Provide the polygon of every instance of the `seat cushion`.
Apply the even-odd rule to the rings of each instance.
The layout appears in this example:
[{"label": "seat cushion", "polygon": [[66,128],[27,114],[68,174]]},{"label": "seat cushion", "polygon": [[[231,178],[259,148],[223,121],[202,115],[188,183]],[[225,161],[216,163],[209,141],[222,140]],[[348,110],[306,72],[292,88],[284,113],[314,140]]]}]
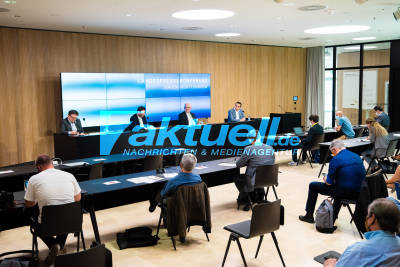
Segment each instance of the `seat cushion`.
[{"label": "seat cushion", "polygon": [[224,229],[233,233],[235,233],[242,237],[247,239],[248,238],[250,237],[250,220],[246,221],[238,223],[225,226]]}]

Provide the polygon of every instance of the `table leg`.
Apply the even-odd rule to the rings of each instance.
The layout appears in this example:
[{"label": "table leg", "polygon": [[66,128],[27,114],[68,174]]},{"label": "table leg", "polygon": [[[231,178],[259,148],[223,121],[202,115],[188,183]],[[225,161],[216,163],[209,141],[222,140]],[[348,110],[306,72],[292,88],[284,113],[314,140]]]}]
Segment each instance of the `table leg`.
[{"label": "table leg", "polygon": [[94,208],[94,201],[92,197],[88,197],[88,201],[89,211],[90,216],[93,229],[95,238],[95,241],[99,243],[97,244],[101,244],[100,235],[99,233],[97,221]]},{"label": "table leg", "polygon": [[328,149],[325,154],[322,166],[321,167],[318,177],[319,178],[325,165],[329,155],[329,149]]}]

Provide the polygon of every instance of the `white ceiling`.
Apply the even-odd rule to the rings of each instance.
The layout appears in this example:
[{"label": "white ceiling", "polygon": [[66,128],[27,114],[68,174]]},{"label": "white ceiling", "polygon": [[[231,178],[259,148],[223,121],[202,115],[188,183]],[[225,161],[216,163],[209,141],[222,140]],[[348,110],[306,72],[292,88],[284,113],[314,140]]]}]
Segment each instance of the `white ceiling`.
[{"label": "white ceiling", "polygon": [[[0,12],[0,25],[13,27],[110,34],[195,40],[302,47],[351,43],[353,37],[373,36],[380,40],[400,39],[400,22],[396,22],[392,14],[400,5],[400,0],[370,0],[361,5],[356,4],[354,0],[284,0],[280,5],[271,0],[117,0],[16,0],[16,4],[8,4],[0,0],[0,8],[7,8],[12,10],[6,13]],[[175,12],[188,9],[224,9],[234,11],[236,15],[227,19],[211,21],[186,21],[173,18],[171,14]],[[370,30],[358,33],[331,35],[313,35],[304,33],[305,29],[317,27],[349,24],[371,26]],[[298,10],[298,8],[306,5],[326,5],[328,9],[308,12]],[[240,32],[241,36],[228,38],[214,37],[217,32]],[[193,26],[201,27],[201,30],[189,31],[181,28]],[[308,37],[316,37],[311,40],[299,40]],[[290,3],[295,4],[288,6],[283,4]]]}]

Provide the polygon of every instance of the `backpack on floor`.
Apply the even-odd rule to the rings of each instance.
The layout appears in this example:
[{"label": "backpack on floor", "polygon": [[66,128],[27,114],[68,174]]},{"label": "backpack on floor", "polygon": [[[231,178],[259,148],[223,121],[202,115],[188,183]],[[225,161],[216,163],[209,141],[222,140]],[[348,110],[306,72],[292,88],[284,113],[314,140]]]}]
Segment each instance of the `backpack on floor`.
[{"label": "backpack on floor", "polygon": [[152,236],[152,229],[148,227],[134,227],[136,228],[127,229],[125,232],[121,233],[117,233],[117,243],[120,249],[140,247],[152,246],[157,244],[157,238],[154,236]]},{"label": "backpack on floor", "polygon": [[333,223],[333,207],[332,203],[329,199],[325,199],[321,204],[316,211],[315,218],[315,223],[317,231],[318,231],[322,233],[332,233],[334,232]]}]

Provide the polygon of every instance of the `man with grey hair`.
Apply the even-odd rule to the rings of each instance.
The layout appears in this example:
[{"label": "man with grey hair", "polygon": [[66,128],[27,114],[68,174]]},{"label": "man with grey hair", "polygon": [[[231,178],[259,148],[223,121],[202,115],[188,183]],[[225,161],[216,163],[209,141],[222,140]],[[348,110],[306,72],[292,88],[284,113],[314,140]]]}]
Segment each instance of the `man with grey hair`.
[{"label": "man with grey hair", "polygon": [[197,159],[195,155],[191,154],[183,154],[180,163],[180,167],[181,169],[178,175],[168,181],[160,192],[156,193],[153,197],[150,197],[150,202],[149,211],[152,212],[154,211],[158,203],[160,203],[162,198],[167,197],[175,193],[178,187],[184,185],[191,185],[203,182],[200,176],[192,173],[192,172],[196,165]]},{"label": "man with grey hair", "polygon": [[380,198],[373,201],[368,208],[368,214],[365,223],[367,231],[365,234],[365,240],[361,241],[349,246],[340,257],[338,260],[334,259],[327,259],[324,263],[323,267],[334,267],[357,266],[363,267],[378,266],[400,266],[400,238],[395,235],[400,233],[400,212],[394,203],[388,199]]},{"label": "man with grey hair", "polygon": [[184,112],[180,113],[178,117],[178,125],[187,125],[191,126],[192,125],[196,125],[196,120],[195,122],[196,117],[194,113],[192,112],[191,111],[191,104],[189,103],[185,103],[184,108]]},{"label": "man with grey hair", "polygon": [[306,207],[306,216],[299,216],[299,220],[310,223],[314,223],[314,219],[313,215],[318,196],[318,194],[334,197],[333,211],[334,209],[333,220],[335,222],[341,207],[340,199],[347,199],[356,200],[359,194],[362,181],[364,180],[366,174],[364,166],[360,156],[346,149],[346,148],[342,140],[336,140],[331,143],[329,150],[332,152],[333,157],[330,162],[327,176],[323,177],[324,182],[312,182],[309,184],[308,197]]},{"label": "man with grey hair", "polygon": [[[251,140],[251,144],[245,148],[239,159],[236,163],[237,167],[242,167],[247,166],[246,170],[245,175],[240,175],[234,178],[234,182],[236,186],[239,191],[239,195],[237,199],[237,205],[244,204],[243,210],[248,211],[250,208],[250,204],[248,200],[249,196],[255,200],[255,203],[257,199],[256,193],[254,188],[255,182],[255,175],[257,166],[269,165],[273,165],[275,161],[274,149],[272,147],[265,144],[261,141],[261,137],[257,130],[253,130],[248,133],[247,137]],[[259,195],[263,195],[264,192],[262,188],[262,194]]]}]

